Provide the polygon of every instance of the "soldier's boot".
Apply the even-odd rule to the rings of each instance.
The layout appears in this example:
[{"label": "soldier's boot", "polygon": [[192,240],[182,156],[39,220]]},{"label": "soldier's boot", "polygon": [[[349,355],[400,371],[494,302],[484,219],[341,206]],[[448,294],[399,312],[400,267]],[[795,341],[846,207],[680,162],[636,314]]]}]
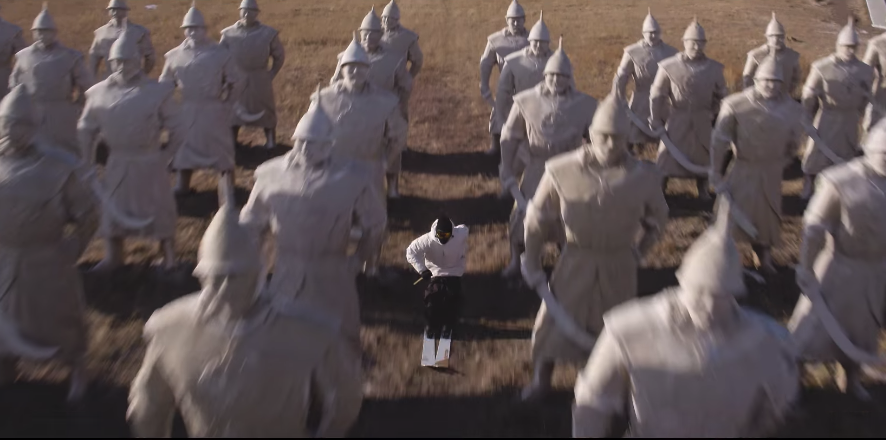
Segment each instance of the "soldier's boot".
[{"label": "soldier's boot", "polygon": [[554,362],[550,361],[541,361],[535,365],[532,382],[521,391],[521,400],[524,402],[533,402],[545,397],[550,393],[552,378],[554,370]]},{"label": "soldier's boot", "polygon": [[804,175],[804,183],[803,188],[799,197],[804,200],[809,200],[812,196],[814,192],[814,187],[815,175]]},{"label": "soldier's boot", "polygon": [[399,174],[386,174],[387,183],[388,187],[388,192],[387,197],[391,199],[396,199],[400,197],[400,194],[398,190]]},{"label": "soldier's boot", "polygon": [[231,192],[235,190],[235,185],[234,172],[232,169],[227,171],[223,171],[219,176],[220,181],[218,185],[217,193],[218,197],[218,203],[220,207],[226,203],[227,203],[227,195],[224,190],[225,186],[221,181],[223,178],[227,184],[227,188],[230,188]]},{"label": "soldier's boot", "polygon": [[164,269],[169,270],[174,269],[176,265],[176,261],[174,243],[174,239],[169,239],[161,240],[160,245],[163,255]]},{"label": "soldier's boot", "polygon": [[88,387],[89,381],[88,372],[86,366],[85,357],[75,361],[71,368],[69,392],[67,398],[68,402],[79,402],[85,394]]},{"label": "soldier's boot", "polygon": [[511,243],[510,256],[510,261],[507,267],[502,271],[501,276],[507,278],[513,277],[519,275],[521,271],[520,266],[520,257],[521,253],[518,247]]},{"label": "soldier's boot", "polygon": [[708,180],[703,178],[696,179],[696,184],[698,195],[698,199],[702,201],[711,201],[711,195],[709,191],[709,187]]},{"label": "soldier's boot", "polygon": [[491,156],[500,155],[501,153],[501,141],[500,143],[501,138],[501,134],[491,134],[491,144],[490,148],[486,152],[486,154]]},{"label": "soldier's boot", "polygon": [[179,170],[177,173],[176,185],[175,186],[174,193],[179,196],[187,194],[191,192],[191,179],[193,174],[193,170]]},{"label": "soldier's boot", "polygon": [[863,386],[861,382],[862,375],[862,371],[859,365],[852,362],[849,361],[841,363],[845,376],[845,382],[841,388],[846,393],[863,402],[870,402],[872,398],[868,391]]},{"label": "soldier's boot", "polygon": [[242,127],[238,126],[233,126],[231,127],[232,133],[232,135],[234,142],[235,145],[239,145],[238,141],[239,133]]},{"label": "soldier's boot", "polygon": [[752,248],[757,261],[755,262],[760,270],[769,275],[774,275],[777,271],[772,260],[771,246],[753,245]]},{"label": "soldier's boot", "polygon": [[122,238],[110,238],[104,240],[105,246],[105,257],[94,267],[89,271],[95,273],[108,273],[120,267],[123,263],[123,245],[124,243]]},{"label": "soldier's boot", "polygon": [[265,129],[266,142],[265,147],[267,149],[274,149],[276,146],[275,140],[276,136],[276,129]]}]

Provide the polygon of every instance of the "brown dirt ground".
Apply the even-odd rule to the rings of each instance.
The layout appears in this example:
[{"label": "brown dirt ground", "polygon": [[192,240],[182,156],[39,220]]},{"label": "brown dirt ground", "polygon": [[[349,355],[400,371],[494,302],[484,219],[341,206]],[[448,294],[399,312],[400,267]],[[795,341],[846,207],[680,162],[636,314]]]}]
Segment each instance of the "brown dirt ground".
[{"label": "brown dirt ground", "polygon": [[[569,436],[574,368],[560,368],[555,378],[559,392],[542,407],[528,408],[514,404],[515,392],[530,380],[529,339],[539,300],[523,287],[507,285],[497,274],[507,261],[506,225],[511,203],[497,199],[496,161],[482,154],[487,146],[488,109],[477,93],[477,62],[488,34],[502,27],[506,2],[402,0],[403,25],[419,31],[426,62],[412,98],[410,149],[404,156],[403,199],[390,203],[390,233],[383,252],[384,264],[399,271],[400,278],[387,288],[359,279],[363,309],[363,340],[366,353],[366,400],[354,436]],[[166,276],[155,268],[156,248],[149,243],[129,243],[126,268],[112,277],[85,276],[92,334],[89,363],[96,379],[85,404],[70,408],[63,403],[66,371],[56,365],[24,364],[19,382],[0,391],[0,436],[128,436],[125,420],[126,390],[142,359],[141,326],[154,309],[199,287],[190,275],[200,237],[217,206],[212,175],[196,176],[198,194],[179,200],[180,215],[177,251],[184,264],[178,273]],[[831,51],[835,36],[850,11],[860,18],[865,40],[873,35],[862,0],[836,0],[823,7],[810,0],[677,0],[641,1],[524,0],[531,27],[541,6],[553,35],[565,34],[565,46],[574,64],[579,88],[599,98],[607,93],[622,47],[639,39],[639,24],[651,4],[668,41],[675,44],[694,14],[708,30],[710,56],[726,64],[727,81],[736,90],[746,51],[764,42],[762,32],[773,8],[790,33],[792,46],[803,54],[803,65]],[[460,333],[453,347],[453,372],[441,373],[419,367],[421,299],[402,255],[408,242],[426,229],[441,206],[457,221],[471,226],[469,273],[465,278],[467,302]],[[262,19],[281,30],[289,61],[276,82],[280,119],[279,142],[285,142],[307,105],[310,90],[333,73],[335,54],[343,49],[372,2],[365,0],[264,0]],[[873,388],[878,404],[865,406],[836,392],[821,372],[809,378],[800,412],[780,435],[794,437],[886,437],[886,392],[880,387]],[[662,242],[653,250],[640,274],[640,295],[651,294],[675,282],[674,273],[684,251],[703,229],[711,206],[697,204],[690,184],[675,182],[668,192],[672,215]],[[754,285],[749,304],[784,320],[798,296],[790,267],[797,259],[800,218],[804,205],[798,200],[799,173],[796,168],[786,171],[784,241],[774,254],[781,270],[764,285]],[[87,51],[95,28],[104,23],[104,0],[55,0],[49,2],[66,45]],[[131,0],[132,20],[151,29],[160,53],[181,42],[180,21],[190,0]],[[272,152],[242,146],[238,152],[238,202],[243,204],[248,193],[252,170],[264,160],[287,151],[284,146]],[[236,19],[236,0],[225,2],[199,1],[214,34]],[[4,19],[27,27],[40,8],[40,2],[29,0],[2,1]],[[101,259],[101,247],[95,242],[82,260],[84,270]],[[245,144],[260,144],[260,133],[244,132],[240,140]],[[148,3],[158,4],[156,11],[143,8]]]}]

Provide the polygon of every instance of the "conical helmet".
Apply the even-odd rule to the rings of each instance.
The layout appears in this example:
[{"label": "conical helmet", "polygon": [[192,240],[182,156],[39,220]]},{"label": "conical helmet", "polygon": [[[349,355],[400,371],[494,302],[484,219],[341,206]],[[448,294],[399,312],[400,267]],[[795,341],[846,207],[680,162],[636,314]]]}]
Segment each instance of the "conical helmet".
[{"label": "conical helmet", "polygon": [[126,3],[125,0],[110,0],[110,1],[106,9],[110,10],[111,9],[117,9],[130,10],[130,9]]},{"label": "conical helmet", "polygon": [[572,64],[563,47],[563,39],[560,35],[559,42],[559,47],[548,60],[543,73],[548,74],[552,73],[572,77],[573,73]]},{"label": "conical helmet", "polygon": [[57,30],[57,27],[53,19],[48,10],[48,2],[44,2],[43,7],[41,11],[37,16],[33,22],[31,30]]},{"label": "conical helmet", "polygon": [[195,27],[206,27],[206,24],[203,15],[196,7],[196,0],[194,0],[190,9],[189,9],[184,17],[183,22],[180,28]]},{"label": "conical helmet", "polygon": [[506,18],[520,18],[525,17],[525,13],[521,5],[516,1],[518,0],[513,0],[509,7],[507,11]]},{"label": "conical helmet", "polygon": [[368,55],[360,43],[356,32],[354,32],[352,41],[343,53],[339,63],[340,66],[351,63],[360,63],[368,66],[371,64]]},{"label": "conical helmet", "polygon": [[701,25],[698,22],[696,17],[683,34],[683,41],[687,40],[706,41],[706,37],[705,32]]},{"label": "conical helmet", "polygon": [[543,11],[541,11],[539,20],[532,28],[528,36],[528,40],[543,41],[550,41],[550,34],[548,29],[546,25],[543,20]]},{"label": "conical helmet", "polygon": [[364,18],[359,29],[359,30],[382,31],[382,24],[380,18],[377,16],[373,6],[368,14]]},{"label": "conical helmet", "polygon": [[882,118],[870,129],[863,145],[862,148],[865,153],[872,153],[881,154],[886,153],[886,118]]},{"label": "conical helmet", "polygon": [[37,122],[36,111],[31,98],[24,85],[18,85],[11,90],[0,102],[0,120],[5,124],[10,122],[35,124]]},{"label": "conical helmet", "polygon": [[[230,200],[221,206],[219,210],[213,218],[203,236],[198,251],[198,263],[194,271],[195,276],[227,275],[257,273],[261,270],[261,257],[257,241],[251,236],[248,229],[239,224],[239,214],[235,204]],[[229,187],[228,192],[233,192]]]},{"label": "conical helmet", "polygon": [[307,111],[300,120],[292,136],[292,140],[319,141],[328,141],[332,139],[333,124],[321,105],[321,89],[318,84],[315,94],[316,98],[310,105]]},{"label": "conical helmet", "polygon": [[112,45],[109,52],[108,60],[127,60],[138,59],[141,57],[138,45],[138,41],[134,34],[128,30],[128,20],[124,22],[124,26],[120,35]]},{"label": "conical helmet", "polygon": [[630,128],[630,122],[628,118],[623,100],[619,99],[616,94],[610,93],[600,104],[594,114],[590,130],[593,133],[615,135],[628,135]]},{"label": "conical helmet", "polygon": [[257,1],[255,0],[242,0],[241,5],[240,3],[239,9],[243,9],[259,11],[259,7]]},{"label": "conical helmet", "polygon": [[837,39],[837,46],[855,46],[859,45],[859,36],[855,27],[854,22],[854,18],[850,16],[847,24],[840,32]]},{"label": "conical helmet", "polygon": [[651,8],[649,8],[648,13],[643,23],[642,32],[660,32],[661,30],[660,26],[656,19],[652,16],[651,12]]},{"label": "conical helmet", "polygon": [[785,30],[781,23],[777,20],[775,12],[772,12],[772,16],[771,20],[768,25],[766,31],[766,36],[785,36]]},{"label": "conical helmet", "polygon": [[711,294],[731,294],[737,296],[745,295],[746,291],[743,276],[743,268],[739,251],[732,236],[732,222],[730,214],[731,207],[725,197],[721,199],[716,222],[696,240],[683,257],[682,264],[676,274],[681,288],[702,290]]},{"label": "conical helmet", "polygon": [[397,19],[401,18],[400,17],[400,10],[398,6],[395,1],[396,0],[391,0],[391,2],[387,4],[383,10],[382,17],[389,17]]},{"label": "conical helmet", "polygon": [[779,64],[773,56],[767,56],[763,61],[759,63],[754,75],[754,79],[765,79],[779,81],[784,81],[784,78],[781,66]]}]

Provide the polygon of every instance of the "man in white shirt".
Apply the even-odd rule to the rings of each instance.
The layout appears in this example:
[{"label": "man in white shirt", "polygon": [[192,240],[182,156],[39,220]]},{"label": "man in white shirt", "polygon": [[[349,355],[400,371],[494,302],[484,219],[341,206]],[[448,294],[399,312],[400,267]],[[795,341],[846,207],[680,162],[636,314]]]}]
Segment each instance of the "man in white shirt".
[{"label": "man in white shirt", "polygon": [[[467,241],[469,230],[465,225],[454,226],[452,221],[445,215],[441,215],[432,225],[431,231],[415,239],[406,250],[406,259],[421,276],[423,280],[431,280],[426,290],[424,297],[427,326],[425,330],[425,346],[423,351],[422,366],[448,366],[448,351],[453,327],[457,319],[459,307],[461,303],[461,277],[465,271],[466,263]],[[439,337],[442,341],[435,362],[433,358],[434,340]]]}]

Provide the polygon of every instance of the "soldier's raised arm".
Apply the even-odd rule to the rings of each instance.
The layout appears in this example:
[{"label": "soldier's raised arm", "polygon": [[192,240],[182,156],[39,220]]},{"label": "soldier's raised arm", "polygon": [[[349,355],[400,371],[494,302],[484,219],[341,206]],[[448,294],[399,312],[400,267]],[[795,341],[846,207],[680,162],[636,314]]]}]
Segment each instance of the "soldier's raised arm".
[{"label": "soldier's raised arm", "polygon": [[629,393],[629,381],[626,371],[626,361],[617,341],[605,327],[599,337],[587,364],[577,378],[574,392],[575,398],[573,409],[573,438],[598,438],[607,436],[612,418],[623,413]]}]

